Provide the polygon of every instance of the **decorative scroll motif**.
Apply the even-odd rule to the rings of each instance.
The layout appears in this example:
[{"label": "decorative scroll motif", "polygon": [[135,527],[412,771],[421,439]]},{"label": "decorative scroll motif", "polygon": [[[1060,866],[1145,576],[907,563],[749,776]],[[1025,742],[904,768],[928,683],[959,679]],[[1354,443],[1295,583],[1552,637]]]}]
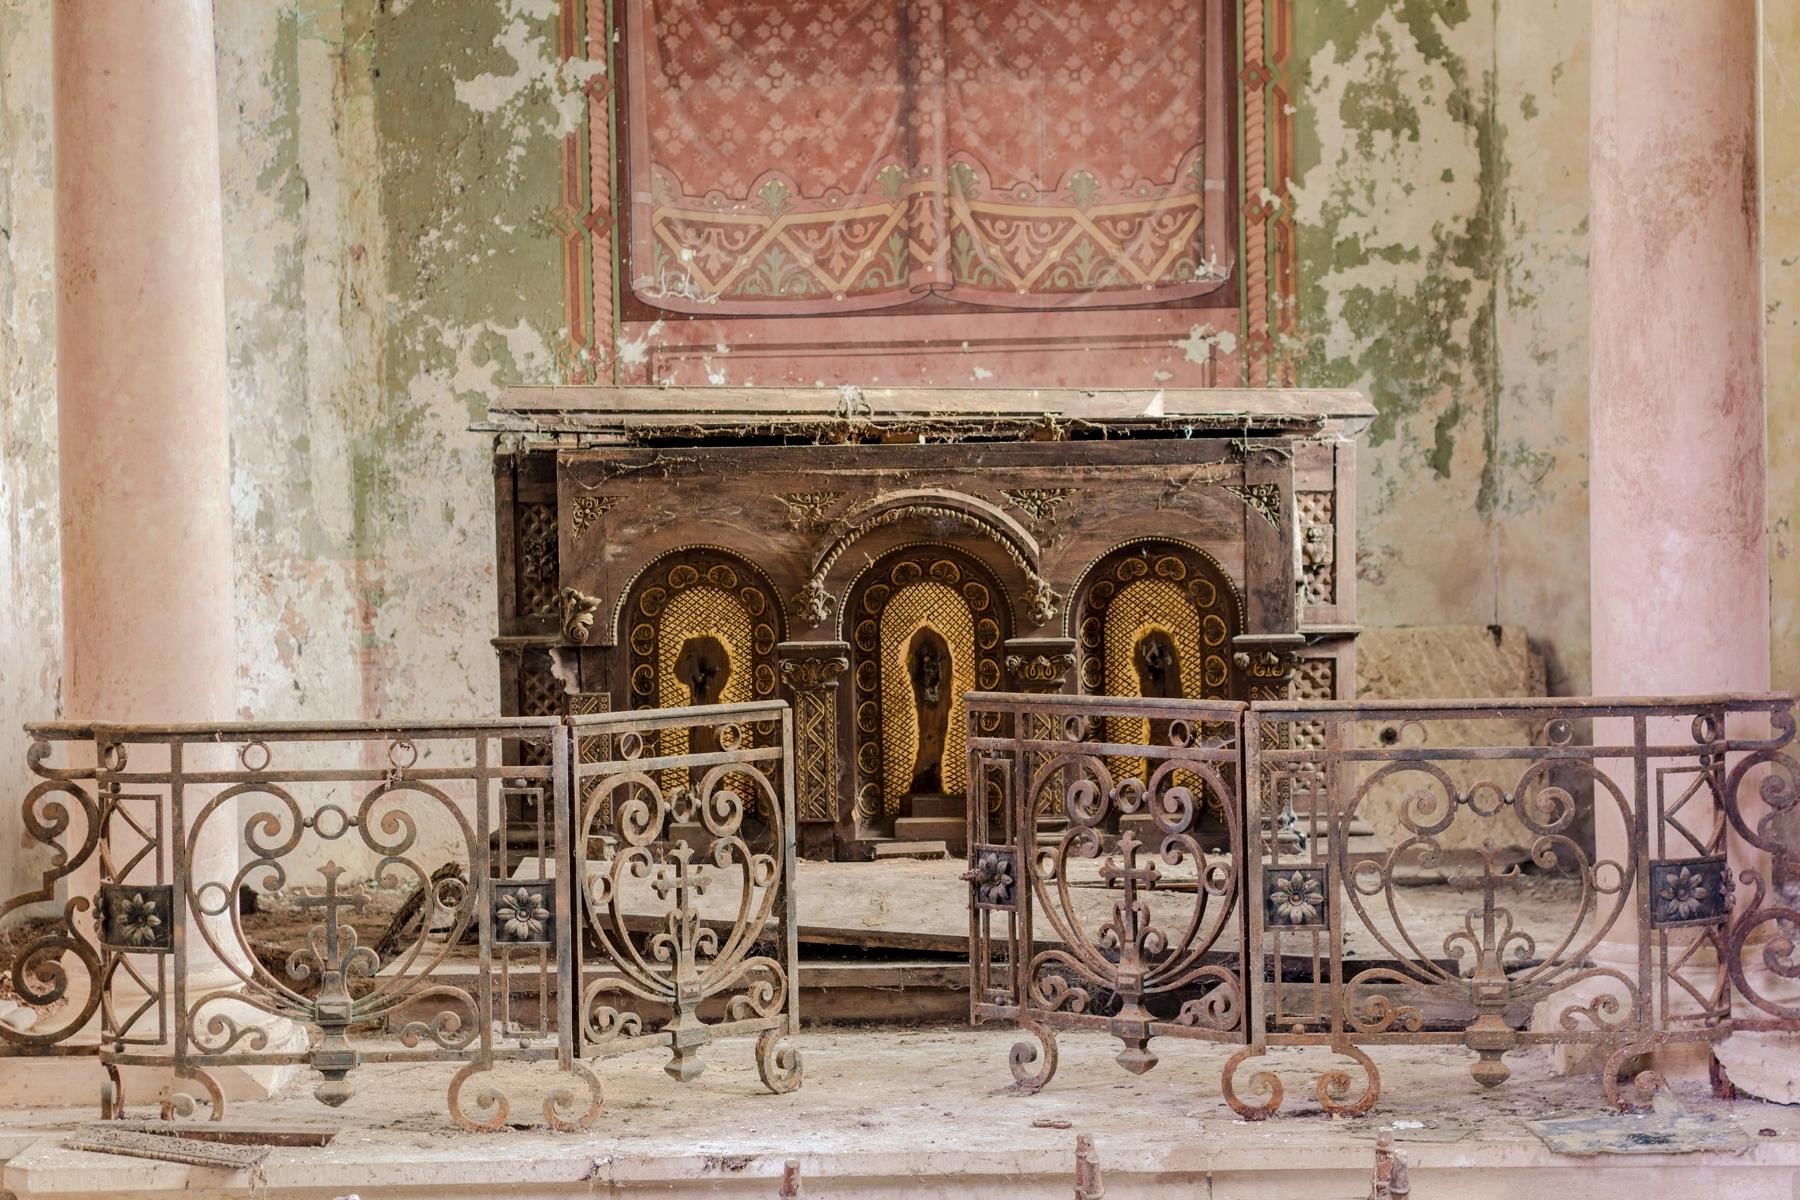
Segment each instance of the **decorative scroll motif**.
[{"label": "decorative scroll motif", "polygon": [[[568,1127],[588,1124],[599,1111],[598,1087],[573,1058],[573,1034],[557,1016],[556,914],[568,908],[566,883],[512,883],[489,838],[515,794],[532,793],[541,813],[563,812],[567,785],[561,724],[545,720],[494,725],[446,722],[374,732],[358,726],[227,724],[203,728],[102,727],[94,731],[95,785],[107,800],[97,913],[100,943],[90,999],[100,1011],[99,1055],[113,1079],[107,1107],[122,1111],[119,1068],[153,1060],[171,1062],[176,1078],[192,1081],[216,1120],[224,1118],[225,1099],[212,1073],[219,1065],[301,1062],[322,1073],[314,1096],[334,1106],[352,1095],[347,1076],[366,1060],[461,1063],[450,1089],[452,1115],[476,1125],[455,1101],[460,1081],[504,1059],[550,1063],[580,1080],[586,1104],[561,1087],[546,1105],[547,1120]],[[247,889],[312,919],[304,934],[273,949],[250,935],[238,902]],[[377,889],[414,889],[422,912],[409,933],[376,949],[384,918],[365,912]],[[541,820],[521,835],[516,854],[555,862],[566,846],[565,822]],[[511,741],[541,748],[542,765],[503,765],[502,747]],[[77,726],[40,729],[40,739],[85,735]],[[536,1016],[525,1020],[514,1003],[535,994]],[[241,848],[222,860],[207,849],[222,840]],[[465,936],[478,950],[468,961],[454,955]],[[182,1095],[173,1107],[191,1112],[195,1098]],[[177,954],[176,932],[186,926],[186,949]],[[466,902],[472,887],[484,897],[479,906]],[[523,888],[531,903],[507,901]]]},{"label": "decorative scroll motif", "polygon": [[1076,657],[1072,648],[1067,650],[1040,650],[1029,654],[1009,653],[1006,659],[1006,674],[1022,690],[1032,692],[1055,692],[1061,689],[1069,673],[1075,666]]},{"label": "decorative scroll motif", "polygon": [[1281,525],[1281,491],[1278,485],[1268,483],[1245,484],[1221,484],[1223,489],[1239,499],[1248,508],[1278,530]]},{"label": "decorative scroll motif", "polygon": [[[993,711],[1010,722],[1010,734],[974,737],[970,811],[974,1016],[1014,1020],[1035,1039],[1014,1048],[1013,1075],[1027,1087],[1040,1087],[1054,1070],[1056,1028],[1105,1028],[1126,1042],[1121,1064],[1137,1072],[1153,1062],[1146,1039],[1186,1031],[1146,982],[1187,952],[1159,898],[1177,868],[1198,872],[1201,891],[1255,898],[1239,915],[1251,962],[1268,965],[1247,1006],[1203,1028],[1242,1045],[1222,1066],[1224,1098],[1241,1116],[1260,1120],[1281,1107],[1284,1087],[1272,1070],[1252,1068],[1244,1091],[1238,1072],[1276,1046],[1325,1046],[1356,1065],[1319,1074],[1314,1092],[1327,1113],[1355,1116],[1377,1104],[1383,1084],[1370,1049],[1457,1040],[1476,1053],[1473,1079],[1492,1087],[1509,1077],[1505,1054],[1534,1044],[1590,1048],[1605,1060],[1601,1083],[1610,1102],[1628,1108],[1631,1064],[1663,1044],[1716,1042],[1736,1031],[1800,1031],[1800,908],[1793,900],[1799,844],[1785,826],[1797,816],[1794,697],[1448,705],[1260,703],[1241,709],[1187,701],[1168,704],[1170,739],[1204,760],[1196,767],[1149,752],[1148,780],[1117,780],[1106,755],[1082,747],[1126,702],[1101,697],[977,696],[972,719]],[[1306,778],[1313,798],[1295,839],[1264,837],[1214,860],[1189,852],[1168,814],[1191,815],[1193,793],[1168,782],[1204,768],[1232,796],[1233,840],[1281,787]],[[1034,899],[1029,907],[994,906],[978,893],[995,870],[979,856],[1002,841],[974,795],[1004,791],[997,828],[1009,835]],[[1407,873],[1436,869],[1465,901],[1454,914],[1431,918],[1396,897]],[[1380,852],[1352,848],[1350,826],[1378,805],[1393,805],[1406,834]],[[1585,796],[1631,836],[1598,854],[1583,848],[1576,822]],[[1076,849],[1105,862],[1093,877],[1111,884],[1111,921],[1084,914]],[[1535,835],[1526,864],[1502,857],[1481,830],[1510,813]],[[1061,844],[1043,844],[1033,790],[1057,786],[1071,827]],[[1444,737],[1482,722],[1525,720],[1537,731],[1514,742],[1471,735],[1463,745]],[[1520,902],[1535,876],[1569,893],[1558,910]],[[1186,731],[1223,727],[1241,733],[1220,756]],[[1246,992],[1221,986],[1192,999],[1220,1013]],[[1210,964],[1242,982],[1243,960],[1215,949]],[[1054,721],[1064,740],[1012,737]],[[1321,737],[1275,736],[1271,728],[1324,730]],[[1608,950],[1625,924],[1639,944]],[[1215,945],[1237,946],[1235,925]],[[1057,941],[1031,923],[1049,920]]]},{"label": "decorative scroll motif", "polygon": [[[660,1045],[671,1052],[665,1070],[677,1080],[692,1080],[705,1068],[700,1052],[718,1038],[755,1034],[758,1073],[771,1092],[788,1092],[801,1085],[801,1063],[790,1041],[798,1029],[798,989],[795,985],[794,795],[782,782],[792,740],[785,705],[720,705],[703,717],[660,717],[652,712],[570,719],[577,738],[604,730],[617,757],[607,762],[576,765],[577,790],[588,796],[575,820],[576,876],[584,881],[580,902],[584,924],[608,971],[582,975],[576,1017],[582,1055],[602,1058]],[[639,762],[674,728],[719,747],[710,757],[726,760],[684,773],[688,781],[669,788]],[[660,923],[639,948],[625,913],[659,912]],[[768,723],[779,730],[768,746],[748,746],[741,731]],[[757,951],[771,919],[779,922],[774,955]],[[699,1009],[710,1001],[722,1006],[722,1020],[704,1021]]]},{"label": "decorative scroll motif", "polygon": [[826,514],[846,494],[840,491],[809,491],[779,494],[777,498],[789,509],[784,525],[791,530],[816,532],[826,526]]},{"label": "decorative scroll motif", "polygon": [[[363,724],[228,724],[172,727],[35,727],[29,761],[43,781],[25,797],[25,828],[59,852],[41,887],[0,907],[0,919],[47,898],[57,883],[98,857],[98,895],[69,899],[55,927],[20,946],[9,982],[20,1001],[41,1011],[32,1027],[0,1026],[0,1055],[91,1054],[108,1070],[104,1115],[124,1115],[123,1068],[157,1062],[194,1086],[166,1101],[177,1115],[226,1114],[217,1068],[302,1063],[320,1074],[314,1097],[336,1107],[353,1095],[349,1077],[368,1063],[457,1064],[446,1090],[450,1116],[469,1130],[506,1128],[511,1102],[489,1074],[500,1061],[547,1064],[561,1073],[541,1105],[545,1122],[562,1131],[589,1127],[601,1111],[600,1082],[587,1061],[659,1044],[671,1050],[678,1079],[698,1073],[698,1049],[719,1036],[755,1034],[759,1071],[774,1091],[799,1085],[793,976],[793,797],[784,784],[789,738],[785,705],[720,706],[702,718],[625,713],[538,721],[398,723],[379,732]],[[699,781],[667,792],[639,763],[648,733],[707,736],[718,750],[659,761]],[[304,917],[304,928],[275,943],[239,909],[246,890]],[[648,1016],[596,1003],[620,988],[675,1012],[655,1033]],[[661,911],[664,925],[641,946],[625,933],[626,912]],[[97,767],[51,766],[54,749],[73,742]],[[379,897],[409,891],[410,917],[389,920]],[[748,747],[741,731],[765,725],[777,730],[768,747]],[[772,954],[756,950],[772,917],[786,930]],[[715,997],[725,1004],[721,1022],[701,1022],[697,1008]],[[507,746],[535,747],[534,761],[508,763]],[[97,1017],[99,1038],[77,1046],[69,1040]],[[495,838],[512,810],[537,815]],[[719,921],[700,903],[706,894],[723,904]],[[581,1011],[566,1002],[586,980]],[[221,842],[236,843],[238,855],[212,853]],[[89,912],[99,941],[82,932]]]},{"label": "decorative scroll motif", "polygon": [[571,526],[577,535],[583,534],[618,503],[619,498],[614,496],[583,494],[575,497],[572,502],[571,511]]},{"label": "decorative scroll motif", "polygon": [[835,821],[837,817],[838,742],[837,693],[839,679],[850,665],[846,646],[845,653],[808,653],[791,645],[781,662],[781,678],[794,697],[795,757],[798,818],[802,821]]},{"label": "decorative scroll motif", "polygon": [[526,616],[554,616],[563,608],[559,597],[560,575],[556,510],[553,504],[523,501],[516,506],[517,524],[519,611]]},{"label": "decorative scroll motif", "polygon": [[1063,598],[1038,572],[1020,539],[1024,531],[1011,532],[999,527],[997,523],[954,505],[919,502],[888,507],[857,521],[820,556],[810,577],[795,598],[796,608],[809,628],[818,628],[828,619],[836,601],[824,587],[824,581],[845,550],[859,538],[876,529],[909,521],[927,522],[946,520],[958,522],[993,540],[1026,578],[1026,617],[1036,627],[1053,621]]},{"label": "decorative scroll motif", "polygon": [[[1242,950],[1244,920],[1240,877],[1232,864],[1242,861],[1243,831],[1232,807],[1221,833],[1201,835],[1201,804],[1182,778],[1200,779],[1219,795],[1233,794],[1226,775],[1237,767],[1235,742],[1199,734],[1202,729],[1237,729],[1241,705],[1224,703],[988,694],[972,700],[969,744],[979,768],[969,787],[971,857],[968,875],[975,926],[972,957],[979,988],[971,1007],[975,1019],[1014,1018],[1038,1040],[1013,1049],[1013,1077],[1024,1088],[1042,1088],[1056,1068],[1055,1029],[1105,1029],[1124,1043],[1117,1061],[1138,1074],[1157,1064],[1148,1044],[1156,1036],[1242,1042],[1249,1004]],[[1104,717],[1134,717],[1164,735],[1145,748],[1142,774],[1115,776],[1097,733]],[[1053,789],[1066,827],[1050,842],[1038,820],[1042,789]],[[1005,791],[997,823],[990,824],[987,790],[997,784]],[[1031,905],[1014,907],[1008,888],[1030,893]],[[1003,728],[993,736],[982,731],[985,718],[998,717]],[[982,844],[990,832],[1005,838],[1005,844]]]},{"label": "decorative scroll motif", "polygon": [[1330,491],[1300,491],[1295,494],[1301,547],[1302,602],[1309,605],[1328,605],[1337,603],[1335,552],[1336,547],[1335,494]]},{"label": "decorative scroll motif", "polygon": [[878,559],[859,580],[850,603],[857,816],[866,821],[897,814],[909,791],[919,734],[914,685],[906,658],[909,645],[921,629],[943,638],[948,650],[947,676],[951,701],[941,760],[942,786],[952,794],[963,790],[966,774],[963,722],[964,697],[969,690],[992,690],[1001,686],[1003,644],[1010,632],[1006,594],[990,571],[974,557],[953,547],[926,544],[902,547]]},{"label": "decorative scroll motif", "polygon": [[1003,490],[1001,494],[1037,522],[1044,523],[1053,520],[1056,509],[1074,493],[1073,488],[1022,488]]},{"label": "decorative scroll motif", "polygon": [[45,907],[55,912],[42,930],[18,942],[6,979],[12,998],[37,1010],[34,1022],[22,1029],[0,1022],[0,1056],[92,1054],[94,1049],[64,1044],[87,1025],[102,1002],[103,953],[91,938],[92,898],[72,893],[59,903],[56,893],[100,851],[108,801],[102,801],[95,766],[80,764],[93,745],[89,731],[82,727],[28,727],[27,765],[38,781],[26,792],[20,811],[22,829],[34,846],[36,860],[45,862],[38,885],[7,900],[0,908],[0,924]]},{"label": "decorative scroll motif", "polygon": [[600,601],[571,587],[565,587],[560,594],[561,612],[561,632],[563,640],[568,643],[585,644],[591,637]]}]

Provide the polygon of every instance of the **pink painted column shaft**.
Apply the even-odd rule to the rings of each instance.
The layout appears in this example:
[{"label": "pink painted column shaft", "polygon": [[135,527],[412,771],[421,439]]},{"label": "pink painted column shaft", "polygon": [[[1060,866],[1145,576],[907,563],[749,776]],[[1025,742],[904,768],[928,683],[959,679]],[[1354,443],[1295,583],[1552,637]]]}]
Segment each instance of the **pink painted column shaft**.
[{"label": "pink painted column shaft", "polygon": [[[58,425],[64,649],[63,714],[69,720],[159,724],[229,720],[234,714],[235,651],[220,169],[212,8],[207,0],[57,0],[52,10]],[[220,821],[193,846],[196,878],[231,880],[238,862],[234,822]],[[195,987],[229,985],[230,977],[198,936],[190,918],[186,957]],[[112,984],[116,1011],[130,1012],[136,1002],[122,975]],[[99,882],[96,864],[72,884],[91,895]],[[131,769],[167,766],[134,753]],[[155,867],[146,861],[132,876],[147,883]],[[143,1082],[126,1088],[143,1099]]]},{"label": "pink painted column shaft", "polygon": [[1739,0],[1594,0],[1591,173],[1591,496],[1592,636],[1594,693],[1626,695],[1767,688],[1769,655],[1757,175],[1755,6]]},{"label": "pink painted column shaft", "polygon": [[[1627,696],[1766,689],[1769,677],[1769,604],[1766,548],[1757,175],[1755,6],[1736,0],[1596,0],[1593,9],[1590,479],[1593,683],[1594,694]],[[1622,853],[1624,834],[1615,814],[1602,805],[1598,825],[1604,857]]]},{"label": "pink painted column shaft", "polygon": [[[1767,689],[1770,660],[1757,172],[1757,5],[1739,0],[1593,0],[1591,138],[1591,432],[1590,475],[1593,689],[1596,695],[1649,696]],[[1620,863],[1628,857],[1624,825],[1614,805],[1597,803],[1598,857]],[[1617,966],[1636,970],[1636,918],[1628,916],[1611,934]],[[1651,729],[1652,741],[1691,745],[1688,721]],[[1629,727],[1596,730],[1598,739],[1629,741]],[[1630,795],[1631,766],[1620,762],[1617,777]]]},{"label": "pink painted column shaft", "polygon": [[149,722],[220,720],[232,717],[235,664],[220,180],[212,18],[208,0],[59,0],[53,9],[58,401],[65,657],[64,710],[68,719]]}]

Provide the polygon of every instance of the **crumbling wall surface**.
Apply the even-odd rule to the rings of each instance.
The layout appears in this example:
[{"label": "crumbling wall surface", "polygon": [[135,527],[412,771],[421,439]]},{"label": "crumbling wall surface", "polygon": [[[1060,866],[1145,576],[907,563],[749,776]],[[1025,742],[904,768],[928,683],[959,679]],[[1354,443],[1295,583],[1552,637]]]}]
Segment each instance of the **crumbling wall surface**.
[{"label": "crumbling wall surface", "polygon": [[1764,5],[1762,81],[1765,345],[1769,546],[1772,593],[1772,687],[1800,691],[1800,143],[1791,132],[1800,126],[1800,5],[1775,3]]},{"label": "crumbling wall surface", "polygon": [[1364,438],[1359,460],[1359,616],[1369,626],[1460,623],[1521,625],[1546,653],[1553,691],[1584,691],[1588,682],[1586,449],[1587,10],[1582,0],[1550,0],[1527,6],[1485,0],[1297,0],[1298,143],[1294,198],[1299,247],[1298,352],[1302,383],[1361,387],[1381,411]]},{"label": "crumbling wall surface", "polygon": [[374,711],[493,715],[499,711],[495,658],[491,449],[484,438],[465,432],[506,384],[559,382],[553,347],[564,344],[560,246],[547,214],[556,203],[561,176],[560,135],[575,129],[582,108],[557,86],[556,0],[415,0],[382,6],[374,21],[376,134],[379,147],[386,326],[380,369],[365,380],[374,391],[359,435],[358,500],[375,597],[361,635],[381,691],[369,699]]},{"label": "crumbling wall surface", "polygon": [[53,214],[48,2],[0,3],[0,830],[0,897],[26,888],[48,862],[26,852],[23,829],[13,810],[29,776],[19,724],[58,716],[61,644],[54,348],[55,325],[51,223]]},{"label": "crumbling wall surface", "polygon": [[[215,7],[223,195],[237,589],[238,712],[258,719],[347,719],[421,715],[483,717],[499,712],[493,649],[492,481],[488,443],[465,429],[508,382],[555,382],[562,307],[559,244],[543,214],[556,203],[561,165],[558,139],[580,112],[556,83],[556,0],[345,0],[216,0]],[[61,643],[58,575],[50,103],[50,0],[5,0],[0,6],[0,374],[0,615],[0,792],[17,798],[30,783],[18,722],[58,716]],[[16,821],[0,854],[0,888],[11,895],[42,867],[25,853]]]},{"label": "crumbling wall surface", "polygon": [[556,200],[563,115],[555,82],[555,0],[417,0],[392,5],[363,0],[337,5],[230,0],[217,6],[231,319],[235,505],[239,540],[240,708],[259,717],[489,716],[499,710],[492,648],[492,487],[488,445],[465,429],[508,382],[554,382],[561,303],[558,245],[540,214]]}]

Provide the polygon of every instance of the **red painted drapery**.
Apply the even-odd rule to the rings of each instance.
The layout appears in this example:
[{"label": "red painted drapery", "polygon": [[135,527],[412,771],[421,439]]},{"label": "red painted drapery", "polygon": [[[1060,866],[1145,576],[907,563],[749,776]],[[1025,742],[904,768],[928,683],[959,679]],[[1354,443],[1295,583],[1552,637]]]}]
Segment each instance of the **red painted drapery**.
[{"label": "red painted drapery", "polygon": [[888,309],[922,300],[1013,308],[1157,304],[1203,296],[1223,286],[1238,269],[1229,182],[1231,122],[1227,29],[1220,0],[696,0],[626,0],[630,241],[625,263],[631,295],[652,308],[684,313],[813,315]]}]

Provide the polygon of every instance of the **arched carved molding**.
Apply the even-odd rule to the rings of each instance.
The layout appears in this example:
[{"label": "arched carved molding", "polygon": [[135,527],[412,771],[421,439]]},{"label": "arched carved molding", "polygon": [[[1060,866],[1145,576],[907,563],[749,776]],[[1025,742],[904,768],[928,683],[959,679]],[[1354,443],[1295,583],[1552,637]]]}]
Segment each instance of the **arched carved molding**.
[{"label": "arched carved molding", "polygon": [[1243,595],[1238,583],[1213,555],[1196,544],[1182,537],[1149,535],[1123,540],[1088,560],[1078,575],[1071,592],[1072,598],[1064,614],[1062,628],[1065,636],[1079,639],[1079,622],[1087,601],[1090,588],[1110,561],[1140,547],[1151,549],[1157,546],[1168,546],[1195,557],[1207,565],[1228,592],[1240,623],[1246,610]]},{"label": "arched carved molding", "polygon": [[765,574],[739,554],[714,546],[686,546],[658,556],[642,569],[623,593],[619,611],[625,627],[621,648],[626,654],[624,678],[627,708],[666,708],[677,702],[671,694],[667,641],[670,621],[717,638],[728,652],[737,684],[723,702],[771,699],[778,685],[775,647],[785,638],[786,622],[780,598]]},{"label": "arched carved molding", "polygon": [[[944,489],[911,489],[892,493],[850,511],[835,526],[836,532],[818,549],[806,582],[793,599],[795,619],[802,626],[817,629],[831,620],[841,589],[832,587],[834,572],[852,546],[871,533],[913,521],[949,520],[994,541],[1022,576],[1022,617],[1035,627],[1053,622],[1063,599],[1038,572],[1042,549],[1034,538],[1019,522],[992,503],[967,494]],[[840,637],[846,636],[843,618],[840,613]]]},{"label": "arched carved molding", "polygon": [[626,619],[638,589],[660,569],[665,570],[678,558],[699,554],[717,555],[767,593],[773,604],[773,617],[777,641],[784,640],[789,625],[787,609],[780,589],[765,570],[738,552],[711,542],[693,542],[664,551],[648,561],[626,581],[619,591],[612,610],[609,629],[610,643],[599,643],[588,640],[589,645],[609,644],[622,647],[627,634]]}]

